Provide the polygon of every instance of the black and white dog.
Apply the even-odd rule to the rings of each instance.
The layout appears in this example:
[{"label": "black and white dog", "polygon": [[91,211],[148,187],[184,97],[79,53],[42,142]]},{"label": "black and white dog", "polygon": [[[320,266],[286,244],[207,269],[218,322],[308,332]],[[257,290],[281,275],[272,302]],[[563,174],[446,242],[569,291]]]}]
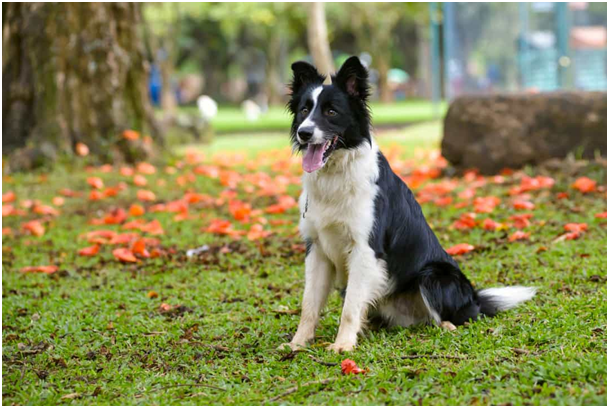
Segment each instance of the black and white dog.
[{"label": "black and white dog", "polygon": [[535,288],[515,287],[475,290],[458,265],[444,250],[426,221],[421,209],[408,187],[391,169],[386,159],[379,150],[371,132],[370,112],[367,103],[369,94],[368,73],[357,57],[350,57],[332,79],[332,85],[323,85],[325,78],[311,65],[305,62],[294,62],[289,109],[293,116],[291,136],[294,149],[303,153],[303,190],[299,203],[301,212],[300,231],[307,244],[305,267],[305,286],[300,324],[289,346],[295,350],[313,339],[321,311],[333,286],[344,291],[344,302],[339,330],[335,341],[329,348],[337,352],[352,350],[366,318],[379,318],[389,325],[407,326],[427,322],[452,326],[475,320],[480,315],[492,316],[533,297]]}]

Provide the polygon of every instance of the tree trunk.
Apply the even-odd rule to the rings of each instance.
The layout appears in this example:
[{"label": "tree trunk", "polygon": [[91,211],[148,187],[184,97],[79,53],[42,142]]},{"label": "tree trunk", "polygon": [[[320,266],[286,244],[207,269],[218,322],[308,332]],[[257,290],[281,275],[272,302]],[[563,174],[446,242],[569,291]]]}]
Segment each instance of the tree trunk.
[{"label": "tree trunk", "polygon": [[160,70],[162,83],[160,105],[163,112],[163,122],[167,124],[171,123],[176,116],[178,103],[172,82],[173,68],[173,59],[168,51],[170,46],[166,45],[170,41],[165,41],[166,44],[161,51],[159,50],[161,54],[158,59],[158,65]]},{"label": "tree trunk", "polygon": [[274,105],[280,104],[282,101],[282,90],[278,86],[281,82],[280,75],[278,70],[281,51],[282,42],[281,33],[276,29],[270,36],[269,43],[267,49],[266,74],[266,82],[265,86],[269,104]]},{"label": "tree trunk", "polygon": [[389,103],[393,102],[393,94],[390,88],[388,80],[389,68],[389,57],[382,52],[377,54],[377,63],[379,78],[379,87],[380,101],[383,103]]},{"label": "tree trunk", "polygon": [[307,7],[309,23],[307,27],[308,39],[308,46],[318,71],[323,75],[328,75],[334,72],[334,66],[328,38],[324,4],[320,2],[313,2]]},{"label": "tree trunk", "polygon": [[414,78],[417,82],[417,94],[427,99],[431,100],[433,96],[432,87],[432,72],[430,39],[428,33],[428,26],[419,22],[416,23],[418,64]]},{"label": "tree trunk", "polygon": [[3,44],[7,49],[3,51],[3,151],[18,159],[9,162],[9,170],[27,169],[54,159],[58,155],[73,155],[79,142],[89,146],[90,154],[102,161],[139,161],[150,154],[152,144],[140,141],[128,141],[121,136],[122,131],[129,129],[150,133],[155,141],[161,142],[149,102],[146,86],[147,69],[140,37],[137,28],[140,18],[139,5],[131,3],[10,3],[3,7],[6,13],[3,23]]}]

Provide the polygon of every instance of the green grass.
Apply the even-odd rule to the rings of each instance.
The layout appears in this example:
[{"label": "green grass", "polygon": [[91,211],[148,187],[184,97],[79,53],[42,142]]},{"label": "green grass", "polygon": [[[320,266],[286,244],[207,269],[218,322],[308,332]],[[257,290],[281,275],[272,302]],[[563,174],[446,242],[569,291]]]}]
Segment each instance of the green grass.
[{"label": "green grass", "polygon": [[[232,135],[227,135],[215,138],[212,144],[206,145],[193,143],[176,146],[174,150],[179,156],[191,151],[209,155],[219,154],[223,152],[240,153],[253,157],[262,152],[271,150],[284,149],[289,142],[289,134],[284,128],[282,132],[274,132],[261,134],[251,133],[240,133]],[[437,148],[442,131],[440,122],[433,121],[417,124],[413,124],[404,129],[399,129],[388,131],[383,131],[376,137],[387,146],[398,145],[405,148],[405,156],[411,156],[415,150],[420,150]]]},{"label": "green grass", "polygon": [[[220,106],[217,117],[212,120],[212,124],[216,133],[254,132],[269,131],[284,131],[289,128],[290,116],[283,106],[271,106],[268,111],[256,121],[248,122],[240,107],[232,106]],[[410,100],[397,102],[392,104],[371,103],[371,107],[374,117],[374,124],[378,126],[389,125],[400,125],[417,122],[434,120],[434,109],[431,102],[423,100]],[[197,115],[198,113],[196,107],[183,107],[181,111]],[[446,109],[446,104],[442,103],[439,108],[438,116],[442,114]]]},{"label": "green grass", "polygon": [[[530,192],[535,206],[530,242],[508,242],[506,236],[514,231],[455,230],[449,226],[470,207],[460,209],[423,204],[423,210],[442,243],[447,247],[464,241],[477,246],[475,251],[457,259],[470,279],[479,287],[502,285],[535,285],[540,294],[520,308],[448,332],[432,326],[367,331],[349,357],[370,371],[364,376],[342,376],[339,368],[315,362],[339,363],[343,358],[325,350],[336,334],[340,315],[340,299],[333,294],[309,351],[290,355],[275,349],[295,332],[299,317],[291,313],[299,308],[303,285],[303,255],[295,230],[299,215],[295,208],[282,215],[264,215],[270,220],[289,220],[290,224],[273,228],[274,234],[259,245],[242,238],[238,243],[202,231],[213,217],[231,219],[225,205],[191,204],[192,220],[175,223],[170,213],[147,213],[143,218],[160,220],[166,234],[158,236],[167,255],[133,264],[118,264],[106,247],[94,258],[78,257],[77,250],[89,245],[80,234],[97,229],[120,230],[115,226],[94,226],[87,223],[115,206],[127,208],[136,200],[131,180],[118,174],[59,168],[44,178],[35,173],[4,177],[3,192],[14,191],[19,200],[36,199],[47,205],[62,187],[89,193],[86,177],[101,176],[108,187],[124,180],[130,186],[114,198],[92,203],[84,198],[68,198],[58,217],[49,217],[43,237],[31,237],[18,231],[22,222],[41,215],[3,217],[3,227],[12,227],[15,235],[3,237],[3,331],[3,404],[149,405],[153,404],[224,405],[236,404],[351,405],[463,404],[606,405],[607,322],[606,279],[606,223],[593,215],[606,209],[604,193],[583,194],[569,187],[575,177],[583,174],[604,184],[607,168],[590,162],[584,166],[551,174],[557,180],[553,189]],[[285,136],[219,138],[206,152],[208,158],[214,154],[251,148],[243,144],[250,139],[262,156],[250,156],[249,165],[276,174],[267,166],[290,156],[286,148],[265,156],[265,152],[285,145]],[[218,180],[198,175],[193,182],[180,187],[176,178],[189,173],[193,166],[186,165],[173,176],[161,171],[146,177],[159,202],[174,200],[190,190],[218,197],[223,188]],[[379,135],[382,146],[402,149],[402,157],[415,158],[415,149],[437,146],[440,126],[433,123]],[[498,195],[503,201],[489,216],[500,222],[515,214],[506,191],[518,181],[508,176],[503,186],[489,182],[478,189],[477,196]],[[579,240],[554,242],[566,222],[587,222],[589,230]],[[238,186],[238,196],[260,210],[275,202],[275,197],[259,197]],[[52,275],[19,273],[23,266],[57,264],[60,271]],[[207,256],[186,259],[184,251],[205,244],[212,246]],[[160,303],[185,306],[169,314],[159,312]],[[560,190],[570,192],[567,200],[553,199]],[[239,165],[235,169],[244,175],[256,172]],[[465,180],[459,179],[454,196],[467,185]],[[300,186],[289,185],[288,194],[297,195]],[[300,384],[298,391],[270,400]],[[427,356],[451,356],[463,359],[431,358]],[[149,291],[158,292],[159,298],[148,298]],[[328,379],[328,384],[303,384]],[[225,243],[230,253],[218,252]],[[235,228],[248,228],[234,221]],[[531,175],[540,170],[525,169]]]}]

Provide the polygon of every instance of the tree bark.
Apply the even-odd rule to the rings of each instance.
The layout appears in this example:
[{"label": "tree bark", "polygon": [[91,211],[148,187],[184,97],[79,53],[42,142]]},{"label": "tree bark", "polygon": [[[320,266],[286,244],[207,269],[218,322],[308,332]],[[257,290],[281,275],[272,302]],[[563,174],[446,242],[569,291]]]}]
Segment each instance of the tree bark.
[{"label": "tree bark", "polygon": [[274,105],[280,104],[283,96],[282,91],[279,87],[281,83],[280,75],[278,70],[282,44],[282,34],[276,30],[270,34],[269,43],[267,49],[266,74],[266,82],[265,86],[269,104]]},{"label": "tree bark", "polygon": [[390,88],[388,80],[389,69],[389,58],[383,53],[377,53],[377,64],[379,76],[379,85],[380,101],[383,103],[389,103],[393,102],[393,93]]},{"label": "tree bark", "polygon": [[162,55],[157,60],[161,75],[162,84],[160,105],[163,112],[163,120],[166,124],[172,122],[176,116],[178,103],[172,82],[172,78],[174,70],[173,63],[173,57],[168,49],[173,48],[173,44],[169,45],[169,41],[163,41],[164,45],[162,51]]},{"label": "tree bark", "polygon": [[161,142],[147,94],[147,67],[143,55],[143,47],[137,28],[140,18],[139,5],[131,3],[10,3],[5,6],[6,15],[3,22],[3,43],[7,48],[3,53],[3,151],[19,158],[13,163],[9,160],[9,170],[23,170],[54,159],[59,155],[73,155],[78,142],[89,146],[90,154],[102,161],[138,161],[151,153],[151,145],[140,141],[130,142],[121,137],[122,130],[131,129],[151,134],[154,140]]},{"label": "tree bark", "polygon": [[328,37],[324,3],[318,2],[313,2],[307,7],[309,23],[307,27],[308,39],[308,45],[317,69],[323,75],[328,75],[335,71],[333,60],[328,39]]}]

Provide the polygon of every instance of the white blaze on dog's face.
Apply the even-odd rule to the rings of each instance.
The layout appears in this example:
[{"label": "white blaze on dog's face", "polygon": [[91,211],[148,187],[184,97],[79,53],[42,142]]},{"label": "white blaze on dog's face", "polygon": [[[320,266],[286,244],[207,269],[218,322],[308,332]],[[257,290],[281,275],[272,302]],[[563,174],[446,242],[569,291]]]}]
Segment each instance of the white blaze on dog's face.
[{"label": "white blaze on dog's face", "polygon": [[[300,144],[304,144],[308,143],[315,144],[321,144],[323,141],[323,133],[313,120],[313,116],[318,105],[319,97],[323,90],[323,86],[319,86],[312,89],[306,98],[311,100],[312,104],[311,110],[305,107],[301,112],[305,119],[299,126],[297,130],[297,139]],[[310,140],[308,137],[309,133],[311,135]],[[299,136],[303,134],[303,137]]]},{"label": "white blaze on dog's face", "polygon": [[367,72],[357,58],[350,58],[335,76],[331,85],[323,85],[324,77],[320,75],[312,65],[304,62],[293,63],[294,78],[291,87],[292,91],[291,98],[288,106],[293,116],[291,133],[294,149],[303,153],[303,169],[310,173],[318,170],[324,166],[335,150],[355,148],[366,141],[371,142],[368,126],[369,116],[366,100],[368,95]]}]

